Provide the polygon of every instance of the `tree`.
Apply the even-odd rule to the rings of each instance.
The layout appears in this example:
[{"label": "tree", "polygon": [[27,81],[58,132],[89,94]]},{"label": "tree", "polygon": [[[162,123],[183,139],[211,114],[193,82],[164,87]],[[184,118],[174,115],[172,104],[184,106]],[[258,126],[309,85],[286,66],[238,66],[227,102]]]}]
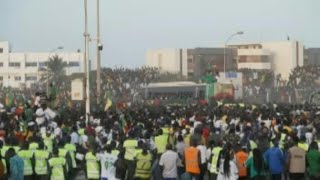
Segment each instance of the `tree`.
[{"label": "tree", "polygon": [[54,82],[55,85],[59,87],[59,86],[63,84],[67,78],[66,79],[66,75],[65,68],[67,67],[67,63],[63,61],[63,59],[57,55],[54,55],[48,59],[48,62],[46,63],[47,67],[46,69],[41,69],[42,72],[43,70],[43,76],[42,76],[40,81],[46,84],[49,79],[50,84],[52,82]]}]

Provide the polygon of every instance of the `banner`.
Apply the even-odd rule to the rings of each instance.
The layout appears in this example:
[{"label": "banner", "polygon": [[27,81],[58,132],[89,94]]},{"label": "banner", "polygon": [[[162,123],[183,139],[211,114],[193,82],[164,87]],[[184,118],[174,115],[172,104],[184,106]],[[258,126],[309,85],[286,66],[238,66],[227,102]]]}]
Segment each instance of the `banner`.
[{"label": "banner", "polygon": [[74,100],[84,100],[84,90],[83,83],[81,79],[76,79],[72,81],[71,86],[71,99]]}]

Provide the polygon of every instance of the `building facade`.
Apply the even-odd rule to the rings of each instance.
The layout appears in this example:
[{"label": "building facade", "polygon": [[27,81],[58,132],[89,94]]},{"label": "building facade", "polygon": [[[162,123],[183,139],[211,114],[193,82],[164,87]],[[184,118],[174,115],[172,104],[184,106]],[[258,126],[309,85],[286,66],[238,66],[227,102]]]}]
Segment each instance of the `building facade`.
[{"label": "building facade", "polygon": [[170,49],[161,49],[151,50],[147,51],[145,59],[145,66],[151,67],[155,67],[159,68],[162,72],[177,73],[178,73],[184,76],[187,76],[187,49],[183,49],[174,48]]},{"label": "building facade", "polygon": [[270,42],[256,43],[242,44],[230,45],[230,47],[237,48],[237,63],[238,69],[263,69],[272,70],[276,75],[281,74],[282,79],[286,80],[288,79],[292,69],[298,66],[304,66],[304,51],[303,44],[298,41],[282,41],[280,42]]},{"label": "building facade", "polygon": [[8,87],[8,86],[16,88],[25,87],[23,86],[29,87],[33,83],[39,80],[41,76],[46,73],[46,64],[49,58],[56,55],[60,57],[61,59],[67,63],[66,74],[70,75],[77,72],[84,72],[83,53],[77,52],[46,52],[36,53],[32,52],[22,53],[11,53],[8,42],[0,42],[0,82],[3,86]]},{"label": "building facade", "polygon": [[236,51],[229,48],[227,48],[225,52],[223,48],[205,48],[183,49],[177,49],[174,48],[170,49],[160,49],[147,51],[146,56],[145,65],[149,67],[155,67],[159,68],[163,72],[178,73],[186,77],[190,78],[195,77],[199,77],[204,74],[206,70],[215,70],[219,72],[224,71],[224,51],[226,54],[226,70],[234,70],[236,61],[235,56]]},{"label": "building facade", "polygon": [[320,48],[307,48],[309,49],[304,49],[304,64],[309,65],[314,65],[319,66],[320,64]]}]

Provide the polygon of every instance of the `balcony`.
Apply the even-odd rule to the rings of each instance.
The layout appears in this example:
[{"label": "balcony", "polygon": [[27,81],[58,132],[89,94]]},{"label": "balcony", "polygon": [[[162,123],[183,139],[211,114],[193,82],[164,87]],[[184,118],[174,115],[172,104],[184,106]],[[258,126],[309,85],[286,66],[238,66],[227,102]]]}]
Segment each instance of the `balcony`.
[{"label": "balcony", "polygon": [[238,65],[238,69],[256,69],[260,70],[264,69],[269,70],[271,69],[271,63],[269,62],[239,62]]},{"label": "balcony", "polygon": [[271,54],[271,52],[265,49],[238,49],[238,56],[270,56]]}]

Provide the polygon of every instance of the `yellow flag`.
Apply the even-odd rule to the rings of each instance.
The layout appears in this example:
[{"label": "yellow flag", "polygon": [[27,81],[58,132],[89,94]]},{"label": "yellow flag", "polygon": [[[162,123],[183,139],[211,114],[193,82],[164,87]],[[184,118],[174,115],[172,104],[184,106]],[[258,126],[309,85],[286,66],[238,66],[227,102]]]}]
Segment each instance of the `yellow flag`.
[{"label": "yellow flag", "polygon": [[112,106],[112,102],[110,98],[107,98],[106,104],[104,110],[106,111]]}]

